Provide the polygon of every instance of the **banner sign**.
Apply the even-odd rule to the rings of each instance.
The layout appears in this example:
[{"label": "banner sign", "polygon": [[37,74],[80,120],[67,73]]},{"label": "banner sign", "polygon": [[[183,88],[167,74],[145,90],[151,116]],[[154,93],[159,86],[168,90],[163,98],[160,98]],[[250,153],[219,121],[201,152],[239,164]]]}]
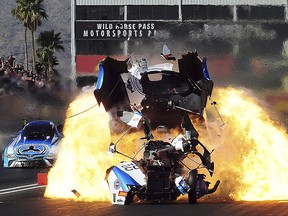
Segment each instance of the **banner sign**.
[{"label": "banner sign", "polygon": [[91,22],[93,21],[86,22],[82,21],[77,21],[75,24],[76,35],[76,39],[112,39],[135,38],[147,38],[151,37],[155,35],[157,30],[156,23],[154,22],[116,22],[101,22],[97,21]]}]

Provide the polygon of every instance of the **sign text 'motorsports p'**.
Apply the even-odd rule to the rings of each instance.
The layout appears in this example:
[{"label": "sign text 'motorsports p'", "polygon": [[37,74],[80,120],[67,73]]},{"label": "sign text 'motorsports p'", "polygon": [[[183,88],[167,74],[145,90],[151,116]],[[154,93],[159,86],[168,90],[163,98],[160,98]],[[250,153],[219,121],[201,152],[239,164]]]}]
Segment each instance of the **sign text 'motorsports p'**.
[{"label": "sign text 'motorsports p'", "polygon": [[76,39],[107,39],[127,38],[131,37],[132,38],[146,38],[154,36],[156,33],[156,27],[155,22],[98,22],[76,22]]}]

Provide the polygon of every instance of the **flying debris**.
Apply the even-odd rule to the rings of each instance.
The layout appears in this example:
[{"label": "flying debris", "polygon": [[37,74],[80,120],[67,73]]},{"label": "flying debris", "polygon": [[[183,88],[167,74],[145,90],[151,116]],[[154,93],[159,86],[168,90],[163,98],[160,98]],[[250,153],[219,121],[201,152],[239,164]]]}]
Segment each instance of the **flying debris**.
[{"label": "flying debris", "polygon": [[167,45],[164,44],[163,47],[162,53],[159,54],[166,60],[171,60],[175,61],[176,59],[171,53],[171,52]]},{"label": "flying debris", "polygon": [[[198,169],[205,168],[212,178],[214,171],[214,163],[211,159],[211,152],[198,139],[199,135],[192,123],[190,118],[199,118],[204,119],[203,112],[206,106],[207,99],[211,97],[213,88],[213,82],[210,77],[205,60],[201,60],[196,52],[188,52],[178,59],[179,71],[173,71],[171,65],[166,63],[148,67],[146,59],[134,62],[131,58],[121,61],[108,56],[99,64],[99,76],[94,93],[98,104],[102,103],[106,111],[110,113],[112,118],[116,118],[130,126],[116,142],[109,145],[109,153],[118,154],[128,157],[129,161],[122,162],[109,168],[106,173],[106,179],[110,190],[112,203],[122,205],[132,203],[135,197],[140,201],[155,202],[176,200],[181,195],[188,194],[189,203],[195,204],[200,197],[215,192],[220,182],[218,179],[213,187],[209,188],[209,182],[205,180],[205,174],[199,174]],[[127,135],[131,128],[142,127],[145,137],[139,138],[145,142],[133,157],[117,150],[117,145],[122,138]],[[167,131],[172,128],[178,128],[181,126],[185,135],[181,133],[170,142],[155,138],[151,131],[157,128],[163,128]],[[168,47],[164,44],[162,56],[173,58]],[[197,165],[192,168],[183,162],[186,157]],[[135,159],[142,149],[144,151],[140,160]],[[199,162],[195,161],[192,157],[198,157]]]},{"label": "flying debris", "polygon": [[73,192],[78,199],[81,195],[77,190],[76,190],[75,189],[71,190],[72,194]]},{"label": "flying debris", "polygon": [[94,93],[97,100],[98,104],[102,103],[107,111],[114,117],[117,117],[117,111],[139,111],[150,120],[151,126],[153,129],[160,125],[164,125],[169,128],[173,128],[179,126],[181,122],[181,118],[187,113],[193,114],[198,116],[203,117],[203,111],[206,106],[208,97],[212,95],[213,82],[210,78],[207,68],[203,66],[203,62],[198,56],[197,52],[188,52],[187,54],[183,54],[181,59],[178,59],[179,71],[173,71],[169,65],[165,64],[160,64],[148,67],[143,58],[140,62],[136,62],[131,65],[131,59],[127,59],[123,61],[107,57],[99,64],[99,76]]}]

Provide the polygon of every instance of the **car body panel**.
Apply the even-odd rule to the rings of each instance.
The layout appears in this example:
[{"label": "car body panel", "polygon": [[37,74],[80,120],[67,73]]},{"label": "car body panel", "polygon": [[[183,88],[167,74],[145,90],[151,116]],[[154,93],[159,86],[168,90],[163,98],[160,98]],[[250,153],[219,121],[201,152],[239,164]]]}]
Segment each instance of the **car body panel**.
[{"label": "car body panel", "polygon": [[207,103],[207,99],[211,96],[214,84],[210,77],[207,66],[206,57],[202,61],[196,52],[188,52],[187,54],[183,54],[181,59],[178,59],[178,67],[179,71],[170,70],[171,68],[169,63],[148,66],[145,58],[143,58],[136,63],[130,63],[131,59],[121,60],[114,59],[108,56],[99,64],[101,75],[96,84],[96,88],[94,92],[98,104],[102,103],[107,111],[111,114],[113,118],[116,117],[117,110],[126,111],[141,111],[150,121],[153,129],[160,125],[164,125],[171,128],[179,125],[181,119],[187,112],[202,117],[204,109]]}]

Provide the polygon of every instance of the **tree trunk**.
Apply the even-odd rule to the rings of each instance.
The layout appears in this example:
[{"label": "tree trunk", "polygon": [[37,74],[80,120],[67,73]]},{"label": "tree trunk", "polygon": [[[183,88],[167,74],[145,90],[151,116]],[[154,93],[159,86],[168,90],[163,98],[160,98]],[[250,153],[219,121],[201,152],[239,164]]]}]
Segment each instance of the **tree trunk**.
[{"label": "tree trunk", "polygon": [[27,35],[27,27],[25,27],[24,39],[25,47],[25,55],[24,53],[25,57],[25,66],[26,66],[25,70],[28,71],[29,70],[28,57],[28,50]]},{"label": "tree trunk", "polygon": [[35,45],[34,32],[35,31],[31,30],[32,38],[32,72],[34,72],[35,66],[35,61],[36,63],[35,59],[36,57],[35,50]]},{"label": "tree trunk", "polygon": [[53,74],[53,60],[51,56],[49,56],[48,59],[48,75],[51,77]]}]

